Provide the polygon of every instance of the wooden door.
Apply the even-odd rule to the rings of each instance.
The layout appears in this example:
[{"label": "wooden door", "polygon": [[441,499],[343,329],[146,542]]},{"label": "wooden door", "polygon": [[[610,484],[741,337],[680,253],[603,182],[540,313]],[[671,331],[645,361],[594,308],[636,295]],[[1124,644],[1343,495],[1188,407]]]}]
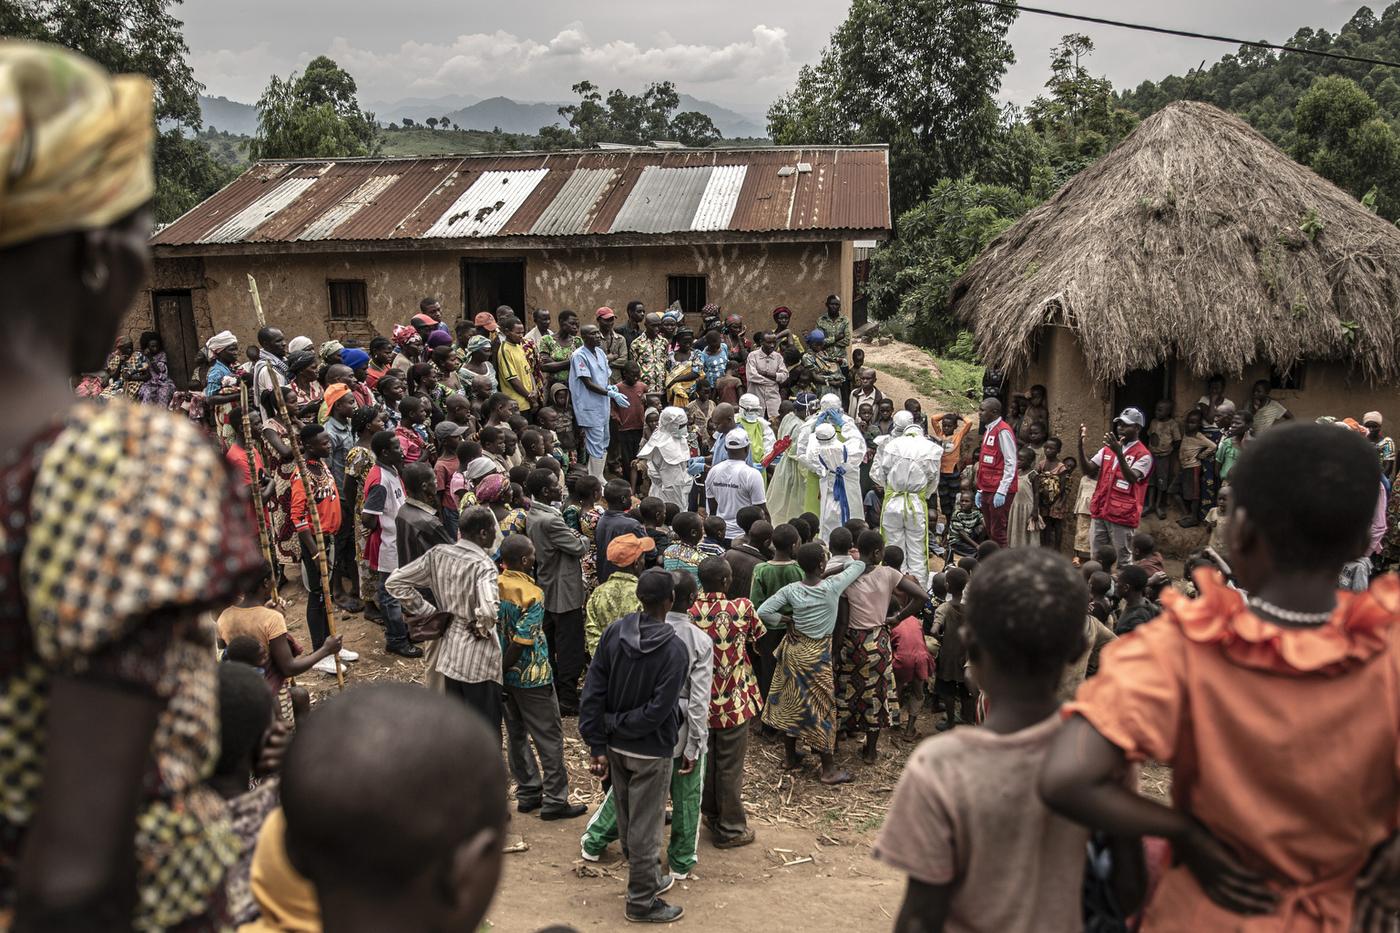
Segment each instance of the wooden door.
[{"label": "wooden door", "polygon": [[197,355],[200,344],[193,317],[192,295],[190,290],[153,291],[152,299],[155,328],[161,339],[167,356],[169,375],[179,388],[186,388],[197,363]]}]

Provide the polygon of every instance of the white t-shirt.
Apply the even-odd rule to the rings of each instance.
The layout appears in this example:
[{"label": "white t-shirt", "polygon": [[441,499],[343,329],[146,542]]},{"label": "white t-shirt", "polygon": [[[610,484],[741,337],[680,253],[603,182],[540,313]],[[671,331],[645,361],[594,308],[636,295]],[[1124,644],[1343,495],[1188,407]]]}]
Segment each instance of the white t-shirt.
[{"label": "white t-shirt", "polygon": [[736,521],[737,512],[745,506],[765,504],[766,499],[763,481],[761,473],[745,461],[725,460],[712,467],[705,482],[706,498],[716,500],[717,514],[726,521],[726,533],[731,539],[744,533]]}]

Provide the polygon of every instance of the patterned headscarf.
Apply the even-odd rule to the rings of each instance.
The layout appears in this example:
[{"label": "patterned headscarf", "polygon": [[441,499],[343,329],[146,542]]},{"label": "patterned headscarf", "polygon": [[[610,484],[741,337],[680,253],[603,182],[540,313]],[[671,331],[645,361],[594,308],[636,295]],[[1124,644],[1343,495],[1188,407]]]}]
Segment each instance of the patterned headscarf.
[{"label": "patterned headscarf", "polygon": [[392,332],[392,338],[394,343],[401,348],[407,344],[410,340],[418,336],[417,331],[412,327],[408,325],[396,325]]},{"label": "patterned headscarf", "polygon": [[151,82],[140,76],[112,76],[87,58],[56,46],[16,41],[0,41],[0,248],[63,232],[97,229],[111,225],[151,200],[155,189],[152,163],[153,101]]},{"label": "patterned headscarf", "polygon": [[334,355],[343,351],[344,347],[340,341],[332,339],[322,343],[319,348],[319,356],[323,361],[327,361]]},{"label": "patterned headscarf", "polygon": [[677,308],[671,308],[662,313],[662,318],[663,322],[668,321],[674,321],[678,323],[682,322],[684,317],[683,312]]},{"label": "patterned headscarf", "polygon": [[502,501],[505,497],[509,484],[507,477],[499,473],[493,473],[478,482],[475,488],[475,494],[479,503],[486,504]]},{"label": "patterned headscarf", "polygon": [[491,341],[487,338],[479,334],[471,337],[468,341],[466,348],[469,355],[481,351],[489,351],[491,348]]}]

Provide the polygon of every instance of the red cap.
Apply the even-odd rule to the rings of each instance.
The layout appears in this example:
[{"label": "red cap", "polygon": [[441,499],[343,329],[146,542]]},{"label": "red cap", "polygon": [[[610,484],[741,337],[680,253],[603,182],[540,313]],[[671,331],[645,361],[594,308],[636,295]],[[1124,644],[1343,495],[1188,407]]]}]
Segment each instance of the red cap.
[{"label": "red cap", "polygon": [[597,309],[596,316],[598,320],[608,320],[615,319],[616,315],[614,311],[610,307],[604,306]]},{"label": "red cap", "polygon": [[497,321],[492,313],[484,311],[477,314],[474,320],[474,326],[482,328],[493,332],[498,329]]}]

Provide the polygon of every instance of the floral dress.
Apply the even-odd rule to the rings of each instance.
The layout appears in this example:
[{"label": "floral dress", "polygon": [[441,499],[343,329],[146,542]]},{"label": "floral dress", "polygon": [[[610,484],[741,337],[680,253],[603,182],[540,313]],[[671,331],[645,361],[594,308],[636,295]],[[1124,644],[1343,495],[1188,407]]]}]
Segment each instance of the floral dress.
[{"label": "floral dress", "polygon": [[150,373],[150,362],[143,352],[136,350],[122,363],[120,384],[128,399],[136,400],[139,398],[138,394]]},{"label": "floral dress", "polygon": [[[582,338],[578,335],[562,340],[555,334],[551,333],[543,336],[540,341],[538,351],[540,362],[556,362],[567,361],[572,353],[582,345]],[[567,384],[569,372],[567,368],[558,372],[548,374],[549,381],[553,383],[562,383]]]},{"label": "floral dress", "polygon": [[578,531],[587,539],[587,550],[581,561],[581,570],[585,587],[585,600],[597,586],[597,576],[596,529],[598,521],[604,512],[604,506],[595,503],[591,508],[580,513],[579,518]]},{"label": "floral dress", "polygon": [[360,600],[372,603],[377,597],[377,578],[365,557],[365,547],[370,531],[363,526],[362,514],[365,480],[370,470],[376,464],[376,458],[369,448],[357,445],[347,452],[344,470],[345,479],[343,499],[352,504],[355,552],[360,588]]},{"label": "floral dress", "polygon": [[265,445],[265,461],[274,481],[273,499],[268,505],[271,513],[273,546],[280,563],[296,565],[300,562],[300,543],[291,518],[292,481],[296,474],[295,457],[290,450],[291,439],[289,430],[277,419],[268,419],[265,423],[265,429],[274,432],[288,449],[288,455],[283,459],[270,444]]},{"label": "floral dress", "polygon": [[167,409],[176,390],[176,385],[169,375],[166,354],[162,350],[149,358],[149,370],[150,378],[137,388],[137,400],[143,403]]}]

